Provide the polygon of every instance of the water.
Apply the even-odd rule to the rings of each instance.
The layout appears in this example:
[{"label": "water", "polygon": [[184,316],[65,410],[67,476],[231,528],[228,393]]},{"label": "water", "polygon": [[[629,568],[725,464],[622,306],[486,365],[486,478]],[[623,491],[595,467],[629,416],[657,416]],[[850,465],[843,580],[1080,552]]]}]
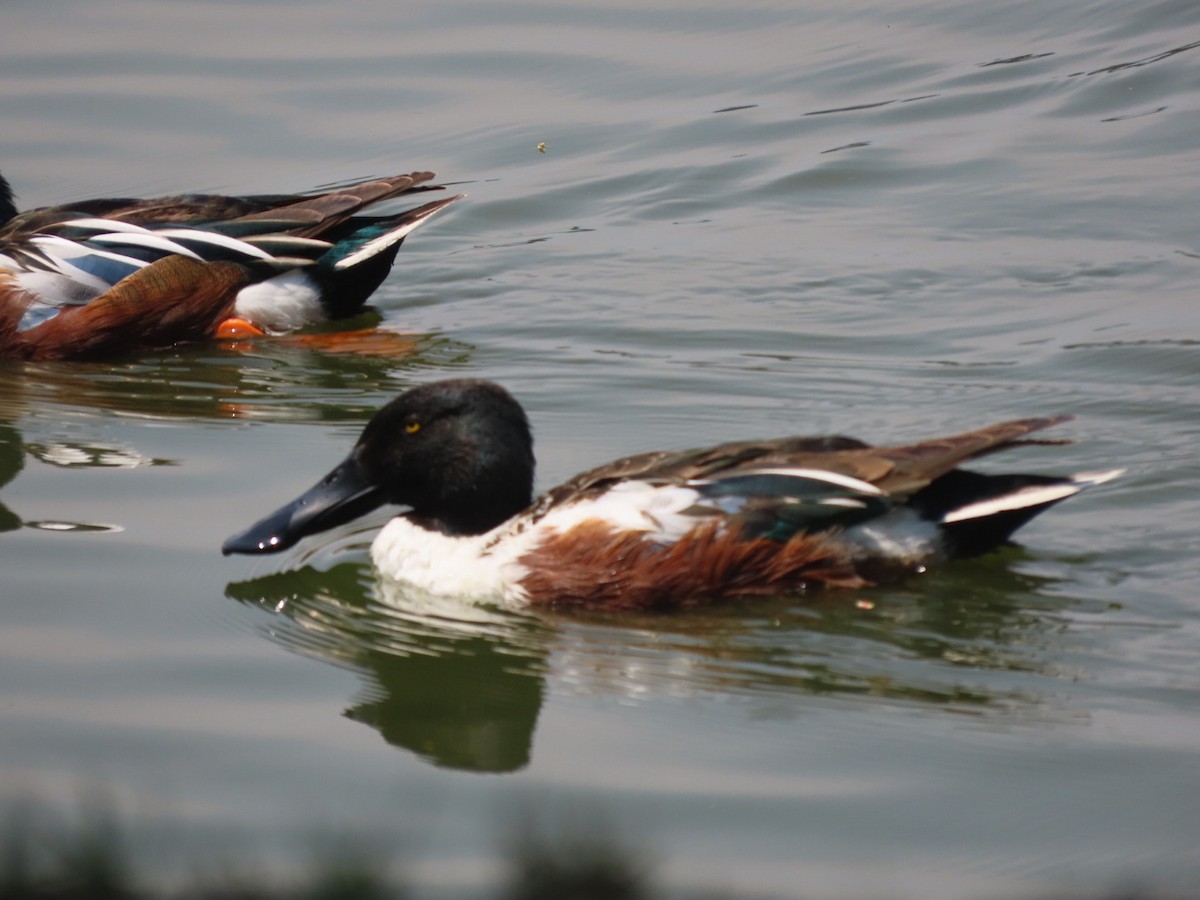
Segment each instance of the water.
[{"label": "water", "polygon": [[[400,334],[388,355],[335,354],[295,343],[197,347],[104,364],[0,365],[0,685],[0,804],[66,826],[94,801],[111,809],[142,879],[168,886],[213,862],[287,883],[319,850],[346,841],[383,849],[417,897],[493,896],[521,834],[600,837],[643,865],[656,895],[736,897],[1190,895],[1200,881],[1196,440],[1200,11],[1192,4],[760,4],[148,3],[9,3],[0,15],[0,164],[25,208],[90,196],[190,191],[271,192],[428,166],[469,196],[412,239],[364,320]],[[1128,467],[1127,476],[1056,509],[1021,532],[1021,545],[890,589],[722,607],[674,617],[523,616],[484,610],[390,607],[364,560],[376,518],[277,560],[221,559],[221,540],[310,483],[339,459],[373,409],[410,384],[461,373],[498,379],[525,403],[535,424],[542,487],[621,454],[750,436],[837,431],[880,442],[920,437],[1019,416],[1074,412],[1066,446],[1012,452],[1010,465],[1052,472]]]}]

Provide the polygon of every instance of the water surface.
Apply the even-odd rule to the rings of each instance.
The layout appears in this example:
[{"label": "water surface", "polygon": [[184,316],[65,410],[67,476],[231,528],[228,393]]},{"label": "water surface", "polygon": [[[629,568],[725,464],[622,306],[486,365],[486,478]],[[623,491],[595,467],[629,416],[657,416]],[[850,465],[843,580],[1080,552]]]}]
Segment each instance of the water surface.
[{"label": "water surface", "polygon": [[[94,795],[113,808],[138,871],[158,885],[190,878],[201,860],[251,868],[285,884],[318,848],[344,839],[382,848],[417,897],[495,896],[514,843],[526,830],[606,839],[642,863],[656,895],[750,897],[1188,895],[1200,881],[1200,718],[1197,714],[1197,479],[1200,11],[1191,3],[896,3],[617,4],[115,2],[10,3],[0,15],[0,166],[27,207],[98,195],[290,190],[423,167],[470,196],[409,241],[363,323],[398,335],[387,355],[340,354],[289,342],[187,348],[106,363],[0,365],[0,685],[0,805],[36,809],[51,831]],[[542,488],[619,454],[760,435],[833,432],[893,442],[1020,416],[1072,412],[1068,446],[1025,449],[989,463],[1058,473],[1126,466],[1128,475],[1054,510],[1021,532],[1021,545],[892,588],[714,608],[676,617],[535,616],[458,607],[396,606],[365,562],[377,517],[273,560],[221,559],[220,541],[328,470],[377,407],[408,385],[454,374],[496,378],[525,402],[535,426]]]}]

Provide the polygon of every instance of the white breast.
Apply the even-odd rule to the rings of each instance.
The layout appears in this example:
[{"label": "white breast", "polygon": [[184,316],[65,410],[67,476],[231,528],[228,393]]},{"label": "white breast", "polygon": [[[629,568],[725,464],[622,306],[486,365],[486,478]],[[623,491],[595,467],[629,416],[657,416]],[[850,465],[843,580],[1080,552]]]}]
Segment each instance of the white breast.
[{"label": "white breast", "polygon": [[457,595],[487,599],[500,598],[505,582],[502,560],[496,555],[484,551],[490,534],[476,536],[454,537],[420,527],[402,515],[387,523],[371,545],[372,561],[381,575],[394,580],[409,583],[424,591],[436,594]]},{"label": "white breast", "polygon": [[480,536],[452,537],[420,527],[402,515],[386,524],[372,544],[371,553],[375,566],[383,577],[409,583],[426,592],[478,598],[522,606],[526,599],[519,583],[527,571],[519,561],[552,533],[564,533],[585,522],[600,521],[619,531],[644,533],[658,542],[669,543],[679,539],[702,520],[688,511],[699,497],[694,489],[676,486],[656,486],[641,482],[623,482],[598,497],[558,507],[530,526],[518,518]]}]

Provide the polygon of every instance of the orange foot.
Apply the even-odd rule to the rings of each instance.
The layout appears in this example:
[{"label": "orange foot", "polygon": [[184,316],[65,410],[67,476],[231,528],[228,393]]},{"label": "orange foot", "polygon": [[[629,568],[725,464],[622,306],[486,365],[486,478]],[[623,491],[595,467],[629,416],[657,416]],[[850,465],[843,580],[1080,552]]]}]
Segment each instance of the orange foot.
[{"label": "orange foot", "polygon": [[240,340],[255,337],[265,336],[265,332],[250,322],[242,318],[232,317],[221,322],[216,328],[215,335],[218,339],[233,340]]}]

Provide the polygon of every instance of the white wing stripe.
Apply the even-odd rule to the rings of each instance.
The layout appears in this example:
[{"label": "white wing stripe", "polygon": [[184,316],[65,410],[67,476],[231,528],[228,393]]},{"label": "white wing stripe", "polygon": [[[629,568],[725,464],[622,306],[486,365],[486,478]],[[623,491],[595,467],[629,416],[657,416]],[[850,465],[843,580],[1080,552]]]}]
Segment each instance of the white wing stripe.
[{"label": "white wing stripe", "polygon": [[130,222],[98,218],[81,218],[62,222],[62,227],[69,227],[94,230],[103,233],[119,232],[134,233],[148,233],[148,229]]},{"label": "white wing stripe", "polygon": [[1104,471],[1076,474],[1064,483],[1026,487],[1002,496],[964,506],[950,512],[942,520],[943,524],[948,524],[1054,502],[1071,496],[1090,486],[1106,482],[1124,473],[1124,468]]},{"label": "white wing stripe", "polygon": [[1027,487],[1012,493],[960,507],[944,516],[942,520],[943,524],[950,524],[971,519],[982,518],[1004,512],[1013,511],[1056,501],[1073,495],[1082,490],[1084,486],[1073,482],[1063,484]]},{"label": "white wing stripe", "polygon": [[155,233],[170,238],[180,238],[222,247],[249,256],[261,259],[272,259],[271,255],[260,248],[240,240],[221,234],[191,229],[164,229]]},{"label": "white wing stripe", "polygon": [[[773,475],[812,480],[875,496],[883,496],[884,492],[873,484],[848,476],[833,472],[818,469],[777,467],[779,468],[763,468],[739,470],[730,476],[736,477],[760,475]],[[713,479],[696,479],[688,482],[692,484],[712,484],[718,482],[719,478]]]},{"label": "white wing stripe", "polygon": [[106,244],[133,246],[142,246],[171,254],[185,256],[198,260],[202,259],[199,255],[182,245],[153,233],[114,233],[98,235],[89,239],[94,242]]},{"label": "white wing stripe", "polygon": [[52,259],[55,263],[75,258],[93,256],[117,259],[131,264],[144,265],[144,262],[131,259],[109,251],[92,248],[71,240],[51,235],[39,235],[30,239],[30,243],[34,245],[39,251]]},{"label": "white wing stripe", "polygon": [[423,214],[418,218],[367,242],[355,252],[336,262],[332,268],[338,270],[348,268],[383,251],[408,235],[445,207],[442,206]]}]

